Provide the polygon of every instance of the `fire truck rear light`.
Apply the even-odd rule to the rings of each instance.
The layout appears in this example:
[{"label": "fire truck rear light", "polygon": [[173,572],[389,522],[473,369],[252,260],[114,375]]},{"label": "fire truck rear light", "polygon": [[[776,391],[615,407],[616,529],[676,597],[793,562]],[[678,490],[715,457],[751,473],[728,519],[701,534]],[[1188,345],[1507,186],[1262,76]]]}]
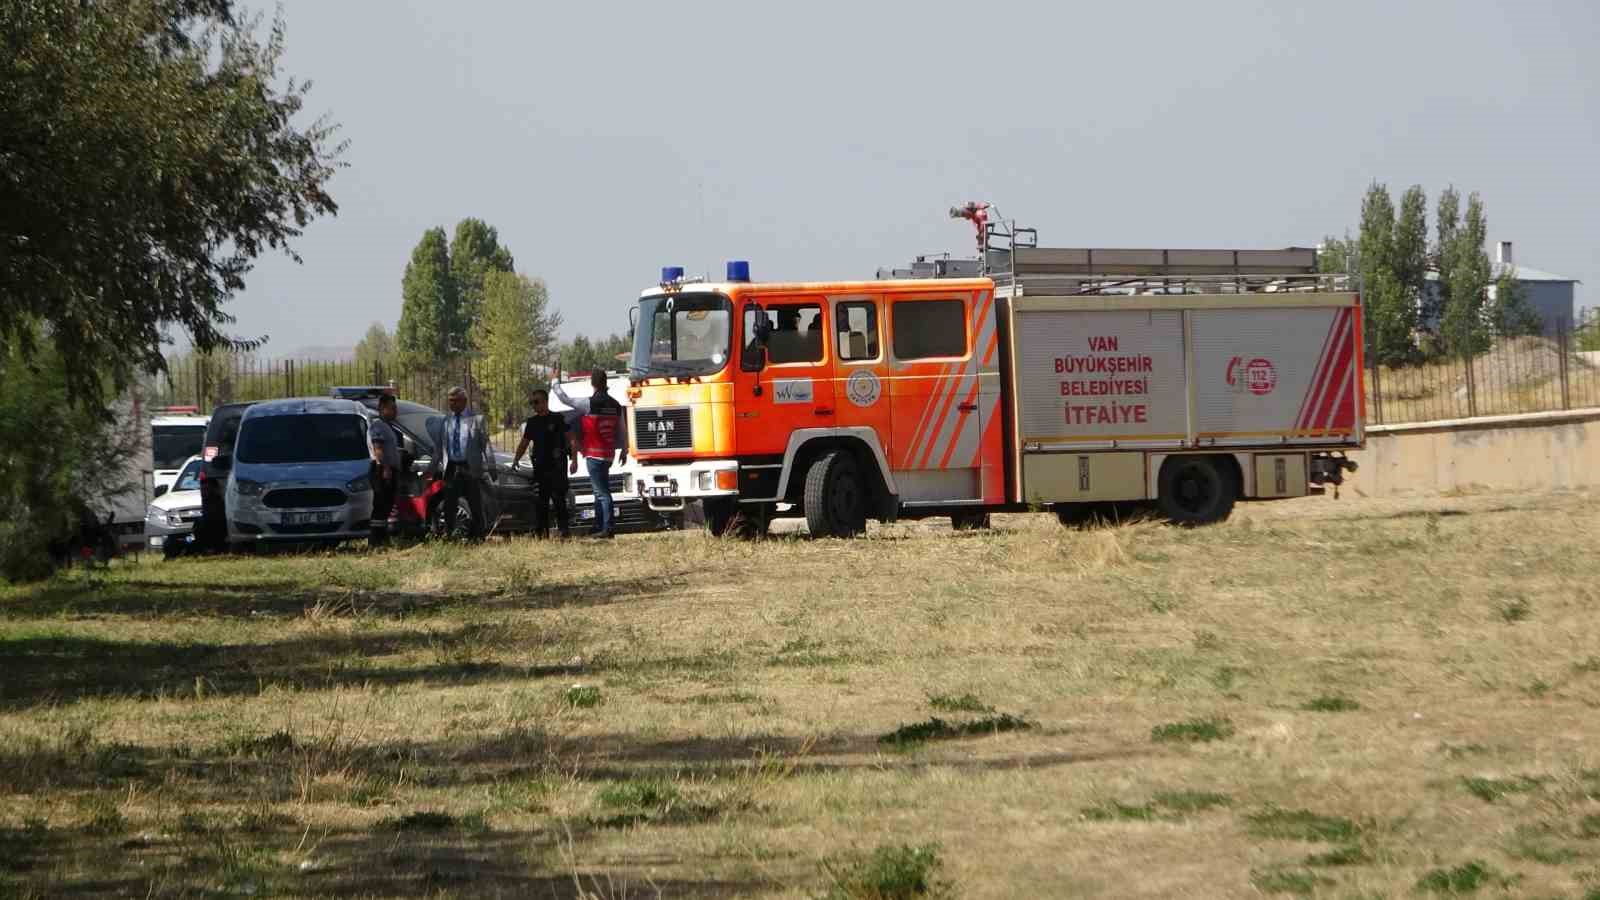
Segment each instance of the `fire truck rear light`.
[{"label": "fire truck rear light", "polygon": [[737,490],[737,470],[725,469],[716,471],[715,481],[717,490]]},{"label": "fire truck rear light", "polygon": [[744,260],[729,260],[726,266],[726,281],[731,282],[747,282],[751,281],[749,262]]}]

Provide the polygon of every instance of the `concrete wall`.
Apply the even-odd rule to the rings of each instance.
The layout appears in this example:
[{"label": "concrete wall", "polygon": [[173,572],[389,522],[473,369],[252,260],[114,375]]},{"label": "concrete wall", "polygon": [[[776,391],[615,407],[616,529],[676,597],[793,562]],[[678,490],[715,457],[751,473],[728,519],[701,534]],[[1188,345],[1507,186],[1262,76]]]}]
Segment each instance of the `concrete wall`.
[{"label": "concrete wall", "polygon": [[1573,411],[1370,427],[1366,449],[1349,454],[1359,465],[1359,471],[1348,477],[1344,487],[1369,497],[1425,495],[1477,490],[1543,490],[1600,487],[1600,408]]}]

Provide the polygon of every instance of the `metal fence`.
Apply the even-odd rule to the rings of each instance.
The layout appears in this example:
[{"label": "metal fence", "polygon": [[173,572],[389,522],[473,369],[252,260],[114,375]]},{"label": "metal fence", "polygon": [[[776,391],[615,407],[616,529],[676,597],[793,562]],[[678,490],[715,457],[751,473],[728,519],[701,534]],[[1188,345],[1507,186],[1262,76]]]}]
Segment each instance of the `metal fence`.
[{"label": "metal fence", "polygon": [[1370,366],[1364,376],[1369,424],[1395,424],[1600,407],[1600,316],[1592,309],[1574,323],[1561,323],[1543,335],[1493,339],[1486,351],[1466,357],[1449,355],[1406,366]]},{"label": "metal fence", "polygon": [[[1413,365],[1395,367],[1371,365],[1364,376],[1369,424],[1394,424],[1497,415],[1600,407],[1600,310],[1592,310],[1574,324],[1552,329],[1548,335],[1493,340],[1488,351],[1468,357],[1439,358]],[[511,378],[491,376],[466,360],[435,366],[407,366],[394,359],[358,362],[267,359],[244,355],[190,356],[172,360],[168,373],[147,387],[146,394],[153,406],[197,406],[205,413],[219,403],[298,396],[327,396],[334,386],[389,385],[402,398],[442,408],[447,390],[456,384],[466,389],[471,405],[499,429],[512,429],[526,414],[527,391],[545,381],[537,372]]]},{"label": "metal fence", "polygon": [[208,356],[190,355],[169,360],[168,372],[151,380],[143,391],[150,407],[196,406],[203,415],[221,403],[294,397],[327,396],[337,386],[389,386],[403,399],[443,409],[447,391],[458,385],[468,392],[469,405],[500,430],[512,429],[527,413],[527,394],[534,386],[542,386],[546,379],[534,372],[520,377],[491,377],[467,359],[438,365],[403,365],[399,360],[341,361],[270,359],[249,355],[219,354]]}]

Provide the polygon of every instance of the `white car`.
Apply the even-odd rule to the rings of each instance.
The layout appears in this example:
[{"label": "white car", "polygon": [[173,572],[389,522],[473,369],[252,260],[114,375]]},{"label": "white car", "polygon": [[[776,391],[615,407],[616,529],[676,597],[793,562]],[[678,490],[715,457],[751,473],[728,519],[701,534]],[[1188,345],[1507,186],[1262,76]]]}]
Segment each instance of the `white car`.
[{"label": "white car", "polygon": [[335,542],[369,536],[373,497],[365,409],[357,402],[344,399],[302,398],[258,402],[244,411],[231,459],[219,455],[210,465],[216,471],[219,461],[230,474],[225,493],[229,543],[242,544],[265,542]]},{"label": "white car", "polygon": [[147,508],[144,523],[144,533],[147,547],[152,551],[163,551],[169,542],[182,539],[193,530],[195,523],[201,516],[201,500],[199,476],[203,461],[200,455],[188,457],[169,485],[156,487],[156,495]]}]

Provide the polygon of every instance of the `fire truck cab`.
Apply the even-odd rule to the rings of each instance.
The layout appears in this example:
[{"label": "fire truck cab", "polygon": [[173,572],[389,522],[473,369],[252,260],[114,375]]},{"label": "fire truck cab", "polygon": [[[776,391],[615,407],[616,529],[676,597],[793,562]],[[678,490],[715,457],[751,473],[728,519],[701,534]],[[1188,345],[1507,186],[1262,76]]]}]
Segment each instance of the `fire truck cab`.
[{"label": "fire truck cab", "polygon": [[775,515],[803,515],[813,536],[848,536],[863,532],[867,521],[949,515],[957,528],[985,526],[990,512],[1053,508],[1065,523],[1107,501],[1156,500],[1174,520],[1199,524],[1225,517],[1236,499],[1300,496],[1341,480],[1344,449],[1361,444],[1359,299],[1316,272],[1315,251],[1143,251],[1049,250],[1030,246],[984,247],[986,258],[868,281],[758,283],[743,261],[730,262],[722,282],[688,280],[674,267],[639,298],[630,376],[630,444],[638,464],[630,488],[655,510],[700,506],[710,532],[762,531]]}]

